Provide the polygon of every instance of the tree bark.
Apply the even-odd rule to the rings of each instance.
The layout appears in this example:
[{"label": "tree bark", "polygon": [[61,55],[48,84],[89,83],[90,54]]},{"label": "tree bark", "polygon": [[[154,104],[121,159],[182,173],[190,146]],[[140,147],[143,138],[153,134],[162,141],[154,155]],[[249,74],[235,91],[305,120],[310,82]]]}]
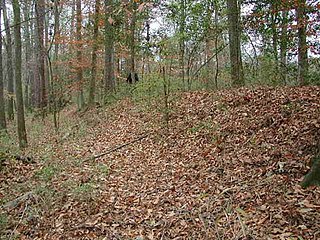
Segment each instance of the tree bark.
[{"label": "tree bark", "polygon": [[104,77],[105,87],[104,86],[105,93],[112,91],[114,91],[115,87],[114,66],[114,46],[113,27],[111,23],[110,24],[112,10],[113,6],[113,1],[104,0],[105,6],[105,65],[104,67],[105,73]]},{"label": "tree bark", "polygon": [[308,49],[307,44],[306,31],[307,25],[306,4],[306,0],[298,0],[298,5],[296,10],[298,29],[298,81],[301,86],[305,85],[307,84],[308,66],[308,56],[307,51]]},{"label": "tree bark", "polygon": [[243,86],[244,84],[244,79],[242,63],[240,41],[240,36],[241,34],[239,18],[240,18],[240,8],[237,0],[227,0],[228,21],[229,29],[229,52],[231,63],[231,77],[233,86]]},{"label": "tree bark", "polygon": [[37,29],[37,40],[39,45],[38,54],[38,63],[40,82],[40,93],[39,91],[40,107],[41,108],[43,115],[47,104],[46,86],[45,67],[45,54],[46,56],[44,41],[44,33],[45,11],[45,4],[44,0],[38,0],[36,3],[36,13],[37,21],[36,19]]},{"label": "tree bark", "polygon": [[78,110],[79,110],[83,109],[84,101],[83,89],[82,88],[83,82],[82,84],[83,79],[82,60],[82,32],[81,34],[82,28],[82,15],[81,4],[81,0],[76,0],[76,34],[77,48],[76,52],[77,64],[77,72],[78,92],[77,100],[78,106]]},{"label": "tree bark", "polygon": [[95,5],[94,27],[93,32],[93,39],[92,58],[92,62],[91,75],[89,92],[88,107],[93,106],[95,101],[95,89],[96,85],[97,59],[98,42],[99,26],[99,20],[100,4],[100,0],[96,0]]},{"label": "tree bark", "polygon": [[7,11],[6,7],[5,0],[2,1],[3,5],[3,17],[7,43],[6,46],[7,59],[6,57],[7,72],[7,76],[8,82],[7,88],[9,97],[8,96],[7,107],[8,119],[13,121],[14,117],[14,112],[13,108],[14,104],[14,81],[13,66],[14,66],[13,62],[12,53],[13,53],[12,48],[12,40],[11,31],[7,15]]},{"label": "tree bark", "polygon": [[15,45],[15,81],[16,89],[15,87],[16,93],[17,115],[17,126],[18,130],[19,144],[20,148],[25,148],[27,145],[27,138],[25,126],[24,109],[22,89],[21,72],[21,68],[22,56],[21,51],[21,26],[20,9],[20,5],[18,0],[13,0],[14,27]]},{"label": "tree bark", "polygon": [[271,15],[271,21],[272,39],[272,45],[274,58],[275,64],[275,70],[274,68],[275,76],[273,77],[278,77],[278,68],[279,64],[278,51],[278,35],[276,22],[277,20],[277,3],[272,2],[271,5],[272,12]]},{"label": "tree bark", "polygon": [[26,73],[24,74],[25,80],[24,79],[25,85],[24,103],[26,109],[29,109],[31,105],[30,96],[31,80],[32,72],[30,68],[31,64],[30,64],[32,57],[31,45],[30,20],[29,22],[30,17],[30,13],[31,9],[30,8],[31,3],[32,2],[28,1],[24,4],[23,10],[24,14],[24,22],[25,20],[24,27],[24,36],[25,42],[24,40],[25,52],[25,57]]},{"label": "tree bark", "polygon": [[179,30],[179,47],[180,53],[179,57],[180,69],[180,75],[182,80],[183,86],[184,89],[185,87],[185,46],[185,27],[186,23],[185,8],[186,7],[185,0],[181,0],[180,2],[181,12],[181,16]]},{"label": "tree bark", "polygon": [[[218,1],[214,1],[214,14],[215,38],[215,45],[216,51],[218,48],[219,30],[218,13]],[[219,67],[219,63],[218,52],[215,56],[215,61],[216,66],[215,67],[215,74],[214,78],[215,88],[218,89],[218,83]]]},{"label": "tree bark", "polygon": [[137,5],[136,1],[132,1],[131,6],[131,14],[130,33],[130,72],[133,82],[137,81],[136,80],[135,78],[136,74],[135,68],[136,52],[136,44],[135,33],[136,31]]},{"label": "tree bark", "polygon": [[6,122],[5,109],[4,90],[3,77],[2,58],[2,34],[1,27],[2,23],[1,22],[1,18],[2,2],[0,2],[0,131],[6,129]]},{"label": "tree bark", "polygon": [[286,75],[287,69],[287,54],[288,36],[288,32],[287,34],[288,26],[288,10],[283,10],[282,13],[282,25],[281,32],[280,51],[280,64],[281,82],[284,84],[288,83],[287,82],[287,73]]}]

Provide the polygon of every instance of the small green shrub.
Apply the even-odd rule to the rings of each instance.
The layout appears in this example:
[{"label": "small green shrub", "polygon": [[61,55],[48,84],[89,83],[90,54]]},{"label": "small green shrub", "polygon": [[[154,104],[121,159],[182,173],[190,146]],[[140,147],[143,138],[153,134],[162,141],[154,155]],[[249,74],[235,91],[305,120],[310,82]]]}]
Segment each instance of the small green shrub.
[{"label": "small green shrub", "polygon": [[91,182],[87,182],[89,183],[82,183],[74,188],[72,191],[72,196],[73,194],[74,198],[80,201],[88,201],[92,199],[95,193],[95,185]]},{"label": "small green shrub", "polygon": [[101,163],[97,165],[97,168],[99,172],[99,174],[103,176],[104,177],[108,176],[109,174],[110,169],[109,168],[107,165]]},{"label": "small green shrub", "polygon": [[37,178],[43,181],[47,182],[51,181],[51,180],[58,171],[58,168],[54,166],[50,165],[48,166],[46,166],[36,172],[36,174],[35,174]]},{"label": "small green shrub", "polygon": [[0,232],[2,232],[6,229],[8,222],[8,218],[6,214],[2,213],[0,213]]}]

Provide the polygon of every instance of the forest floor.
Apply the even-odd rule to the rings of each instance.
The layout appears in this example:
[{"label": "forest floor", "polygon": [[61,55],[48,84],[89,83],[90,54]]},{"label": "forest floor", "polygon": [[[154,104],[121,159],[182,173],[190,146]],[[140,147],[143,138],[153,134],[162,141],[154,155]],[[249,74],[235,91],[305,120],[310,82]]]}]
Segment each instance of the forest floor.
[{"label": "forest floor", "polygon": [[78,113],[71,107],[63,111],[61,117],[61,133],[55,133],[50,119],[28,119],[29,147],[24,154],[32,157],[32,161],[6,160],[0,175],[0,239],[222,239],[320,239],[320,188],[302,189],[299,184],[309,168],[308,164],[315,153],[320,129],[320,87],[291,87],[265,88],[245,88],[208,93],[204,91],[181,93],[174,95],[170,100],[169,123],[165,122],[163,116],[164,110],[159,101],[140,103],[135,103],[129,99],[123,100],[107,108],[99,108],[83,113]]}]

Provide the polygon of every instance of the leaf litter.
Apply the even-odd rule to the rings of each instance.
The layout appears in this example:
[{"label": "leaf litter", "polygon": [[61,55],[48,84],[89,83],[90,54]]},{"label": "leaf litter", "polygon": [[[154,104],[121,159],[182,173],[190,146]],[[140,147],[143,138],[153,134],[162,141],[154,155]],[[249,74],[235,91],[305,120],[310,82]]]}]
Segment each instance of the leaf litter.
[{"label": "leaf litter", "polygon": [[[308,164],[315,152],[317,138],[320,132],[320,87],[289,87],[269,88],[263,87],[226,90],[210,93],[203,91],[180,93],[175,102],[171,102],[169,126],[167,130],[159,110],[159,101],[149,112],[127,99],[107,109],[92,110],[81,116],[70,110],[63,113],[74,124],[70,131],[76,132],[58,136],[47,126],[42,135],[32,139],[30,151],[37,159],[37,164],[28,165],[17,162],[8,164],[0,177],[0,196],[5,196],[5,202],[15,199],[31,190],[34,195],[13,208],[1,208],[1,214],[8,216],[8,223],[3,229],[4,236],[17,236],[21,239],[250,239],[319,239],[320,213],[319,188],[303,189],[298,185],[309,168]],[[103,153],[116,146],[132,141],[147,132],[148,136],[117,150],[88,161],[83,160]]]}]

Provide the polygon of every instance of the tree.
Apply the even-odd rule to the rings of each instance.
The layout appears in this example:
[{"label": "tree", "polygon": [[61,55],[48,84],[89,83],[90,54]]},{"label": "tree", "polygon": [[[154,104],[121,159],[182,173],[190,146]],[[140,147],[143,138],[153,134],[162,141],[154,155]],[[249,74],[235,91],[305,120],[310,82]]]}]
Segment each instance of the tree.
[{"label": "tree", "polygon": [[25,52],[24,50],[25,55],[24,60],[25,58],[25,63],[26,67],[24,75],[24,84],[25,82],[24,91],[24,101],[25,107],[26,109],[30,109],[31,105],[30,96],[31,89],[30,89],[32,77],[32,69],[30,68],[33,55],[32,46],[31,31],[31,27],[30,18],[32,15],[31,9],[33,4],[29,1],[31,0],[26,0],[23,6],[24,24],[24,44]]},{"label": "tree", "polygon": [[95,94],[96,79],[97,67],[97,56],[98,44],[99,24],[100,1],[101,0],[96,0],[95,5],[94,25],[93,34],[93,41],[92,56],[92,60],[91,75],[89,93],[88,106],[92,106],[94,104]]},{"label": "tree", "polygon": [[303,188],[306,188],[310,186],[320,186],[320,155],[319,155],[313,158],[312,165],[311,169],[300,184]]},{"label": "tree", "polygon": [[111,16],[113,4],[113,1],[104,0],[105,6],[105,73],[104,77],[105,81],[104,80],[105,84],[104,88],[105,92],[113,91],[115,87],[114,66],[114,33],[112,23],[113,20]]},{"label": "tree", "polygon": [[17,126],[18,130],[19,144],[20,148],[23,148],[27,146],[27,138],[25,126],[24,111],[22,88],[21,74],[22,56],[21,51],[22,53],[21,40],[21,28],[20,9],[20,5],[18,0],[13,0],[12,5],[13,3],[14,25],[14,29],[15,51],[15,87],[16,85],[15,91],[16,95],[17,115]]},{"label": "tree", "polygon": [[180,73],[183,84],[184,86],[185,84],[185,45],[186,19],[186,0],[181,0],[180,3],[180,11],[181,17],[180,15],[179,34],[179,44],[180,56],[179,54],[180,60],[179,59],[180,64]]},{"label": "tree", "polygon": [[82,15],[81,4],[81,0],[76,0],[76,34],[77,48],[76,52],[77,64],[77,72],[78,92],[77,100],[78,104],[78,110],[82,110],[84,103],[84,98],[82,85],[83,78],[82,59]]},{"label": "tree", "polygon": [[1,18],[2,2],[0,2],[0,131],[6,129],[6,121],[5,110],[4,91],[3,77],[2,58],[2,41],[1,22]]},{"label": "tree", "polygon": [[298,4],[296,10],[298,29],[298,81],[300,85],[305,85],[308,72],[308,55],[307,51],[308,49],[307,44],[306,31],[307,25],[306,4],[306,0],[298,0],[297,4]]},{"label": "tree", "polygon": [[135,77],[136,77],[135,65],[136,57],[136,45],[135,36],[136,30],[137,12],[137,3],[136,1],[132,1],[131,6],[131,10],[130,8],[131,13],[130,32],[130,45],[129,43],[130,49],[130,73],[133,80],[134,83],[136,81]]},{"label": "tree", "polygon": [[232,84],[235,86],[240,86],[244,85],[244,77],[243,72],[241,52],[240,41],[240,32],[241,34],[239,18],[240,18],[240,9],[239,4],[237,0],[227,0],[228,21],[229,46],[229,52],[231,63],[231,74]]},{"label": "tree", "polygon": [[278,6],[277,2],[273,1],[272,0],[270,4],[271,10],[271,23],[272,41],[272,45],[273,53],[275,64],[274,69],[275,75],[274,77],[278,76],[278,68],[279,64],[278,51],[278,35],[277,26],[276,22],[278,21]]},{"label": "tree", "polygon": [[39,79],[40,91],[39,93],[40,107],[42,110],[43,115],[44,111],[47,104],[46,95],[45,64],[45,54],[46,56],[44,41],[44,33],[45,11],[45,4],[44,0],[37,0],[36,3],[35,9],[36,15],[37,35],[38,47],[38,55],[37,53],[38,59]]},{"label": "tree", "polygon": [[13,121],[14,117],[14,112],[13,108],[14,104],[14,76],[13,69],[14,63],[13,65],[12,50],[12,42],[11,29],[9,25],[9,21],[7,15],[7,10],[5,2],[5,0],[0,0],[4,4],[2,5],[3,9],[3,14],[4,24],[6,36],[6,43],[7,41],[6,47],[6,51],[7,57],[6,57],[7,77],[8,81],[7,82],[7,87],[9,98],[8,96],[7,107],[8,119]]},{"label": "tree", "polygon": [[286,8],[282,11],[282,21],[281,34],[280,39],[281,37],[280,44],[280,63],[281,63],[280,67],[281,79],[282,83],[286,84],[287,80],[286,71],[287,73],[287,55],[288,35],[288,15],[287,4],[286,4],[282,7]]},{"label": "tree", "polygon": [[[57,96],[57,92],[58,86],[57,82],[58,76],[58,68],[56,65],[53,69],[52,66],[50,55],[48,55],[48,61],[50,72],[50,97],[52,104],[53,120],[56,131],[58,130],[59,126],[59,109],[57,101],[58,101]],[[59,46],[58,39],[60,36],[60,15],[59,2],[55,0],[54,5],[54,34],[53,39],[55,44],[54,45],[53,60],[56,64],[58,60]]]}]

